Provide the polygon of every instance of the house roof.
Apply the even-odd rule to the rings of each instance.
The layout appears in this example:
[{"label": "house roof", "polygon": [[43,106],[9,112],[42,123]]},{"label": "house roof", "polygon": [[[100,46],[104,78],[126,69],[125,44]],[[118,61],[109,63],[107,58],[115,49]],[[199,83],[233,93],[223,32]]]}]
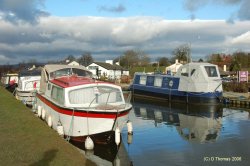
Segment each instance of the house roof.
[{"label": "house roof", "polygon": [[92,62],[108,70],[127,70],[125,69],[124,68],[120,66],[115,64],[116,65],[108,64],[110,63],[100,62]]}]

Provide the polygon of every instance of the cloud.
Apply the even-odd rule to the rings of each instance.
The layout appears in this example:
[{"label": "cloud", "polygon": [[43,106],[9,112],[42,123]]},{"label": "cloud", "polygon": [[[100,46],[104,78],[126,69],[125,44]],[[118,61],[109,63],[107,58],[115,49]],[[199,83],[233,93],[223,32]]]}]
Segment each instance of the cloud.
[{"label": "cloud", "polygon": [[99,11],[103,11],[117,13],[121,13],[125,11],[126,9],[124,5],[120,4],[118,6],[114,6],[110,7],[106,6],[101,6],[99,7]]},{"label": "cloud", "polygon": [[13,23],[17,23],[21,21],[32,23],[37,23],[39,17],[48,15],[48,13],[38,8],[39,7],[43,7],[44,3],[44,0],[0,0],[0,17]]},{"label": "cloud", "polygon": [[191,12],[193,12],[204,6],[208,4],[209,1],[203,0],[185,0],[184,3],[184,8]]},{"label": "cloud", "polygon": [[250,45],[250,31],[247,32],[235,37],[231,40],[233,44],[246,44]]},{"label": "cloud", "polygon": [[[81,16],[83,17],[61,17],[49,16],[40,18],[40,22],[34,25],[28,24],[13,24],[5,20],[0,20],[0,55],[2,55],[0,59],[0,64],[13,63],[17,63],[36,59],[37,62],[46,62],[50,60],[59,60],[70,54],[78,57],[85,52],[90,52],[95,60],[101,61],[107,59],[113,59],[121,55],[129,49],[138,49],[143,51],[149,55],[152,60],[160,56],[168,57],[172,56],[172,51],[177,47],[183,44],[190,43],[192,50],[193,59],[196,57],[203,58],[208,54],[226,51],[232,52],[236,50],[249,51],[249,33],[250,21],[235,21],[234,24],[229,24],[222,20],[195,20],[191,21],[175,20],[168,20],[156,17],[143,17],[115,18],[93,17]],[[5,59],[7,54],[9,59]]]},{"label": "cloud", "polygon": [[240,5],[240,9],[238,11],[238,18],[241,20],[250,20],[250,1],[248,0],[244,0],[241,6]]},{"label": "cloud", "polygon": [[7,56],[1,55],[0,56],[0,61],[6,61],[10,59],[6,57]]},{"label": "cloud", "polygon": [[249,1],[247,0],[184,0],[184,8],[191,12],[193,12],[199,9],[200,8],[204,7],[209,4],[218,5],[233,5],[238,4],[243,1]]},{"label": "cloud", "polygon": [[238,5],[239,7],[236,12],[237,14],[236,16],[232,16],[235,14],[231,13],[231,17],[226,21],[229,23],[233,23],[235,18],[237,18],[240,20],[250,20],[250,1],[248,0],[185,0],[183,6],[184,4],[184,8],[193,14],[198,10],[201,8],[205,7],[205,6],[210,4],[215,5],[222,5],[220,6],[229,5]]}]

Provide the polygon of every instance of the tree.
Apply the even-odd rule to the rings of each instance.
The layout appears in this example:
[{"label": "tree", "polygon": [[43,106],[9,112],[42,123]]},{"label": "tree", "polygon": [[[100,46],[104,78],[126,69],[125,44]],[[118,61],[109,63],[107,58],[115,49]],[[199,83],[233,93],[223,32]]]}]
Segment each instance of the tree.
[{"label": "tree", "polygon": [[71,62],[76,60],[76,58],[72,55],[68,55],[65,59],[64,61],[69,60]]},{"label": "tree", "polygon": [[161,57],[157,58],[157,60],[159,64],[159,66],[167,66],[171,63],[169,63],[169,59],[165,57]]},{"label": "tree", "polygon": [[198,62],[204,62],[202,58],[200,58]]},{"label": "tree", "polygon": [[78,63],[84,66],[88,66],[90,64],[94,61],[91,55],[92,54],[88,52],[84,52],[86,53],[83,53],[81,57],[78,59]]},{"label": "tree", "polygon": [[229,67],[229,70],[232,71],[239,71],[241,68],[240,64],[236,57],[235,57]]},{"label": "tree", "polygon": [[139,55],[137,51],[132,50],[128,50],[127,52],[126,50],[120,58],[120,65],[124,67],[127,67],[128,69],[132,67],[137,65],[139,61]]},{"label": "tree", "polygon": [[249,55],[247,53],[241,52],[237,52],[233,53],[233,59],[235,59],[240,63],[242,68],[248,68],[249,67],[250,59]]},{"label": "tree", "polygon": [[173,53],[174,57],[173,56],[172,60],[174,63],[175,59],[177,59],[181,62],[186,63],[191,60],[190,56],[190,52],[191,50],[189,44],[185,44],[181,45],[175,49],[174,49]]},{"label": "tree", "polygon": [[148,55],[143,52],[139,51],[141,52],[137,52],[139,53],[139,65],[142,66],[146,66],[150,63],[150,59]]},{"label": "tree", "polygon": [[129,69],[130,68],[136,66],[146,66],[150,63],[150,59],[148,55],[144,52],[139,50],[128,50],[124,52],[123,55],[120,56],[114,59],[114,62],[120,62],[120,65]]}]

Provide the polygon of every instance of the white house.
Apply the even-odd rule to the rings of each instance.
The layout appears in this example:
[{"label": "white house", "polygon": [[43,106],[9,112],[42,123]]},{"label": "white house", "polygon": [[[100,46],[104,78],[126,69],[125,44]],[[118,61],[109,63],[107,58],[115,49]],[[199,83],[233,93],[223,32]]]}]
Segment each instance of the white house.
[{"label": "white house", "polygon": [[79,66],[79,63],[75,61],[66,60],[65,63],[62,64],[65,64],[73,66]]},{"label": "white house", "polygon": [[179,68],[180,66],[181,68],[182,64],[178,62],[178,59],[176,59],[175,64],[171,65],[167,67],[166,66],[165,72],[169,74],[175,74]]},{"label": "white house", "polygon": [[117,79],[121,78],[122,75],[129,75],[129,71],[120,66],[116,64],[111,64],[114,62],[110,60],[109,61],[103,62],[94,62],[87,66],[87,69],[91,71],[92,72],[94,76],[101,77],[99,76],[104,76],[111,79]]}]

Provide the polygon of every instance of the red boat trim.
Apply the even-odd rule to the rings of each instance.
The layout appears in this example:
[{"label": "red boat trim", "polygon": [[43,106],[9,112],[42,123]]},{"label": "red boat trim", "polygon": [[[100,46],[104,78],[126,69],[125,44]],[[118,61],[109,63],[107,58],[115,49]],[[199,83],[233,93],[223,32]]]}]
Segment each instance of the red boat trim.
[{"label": "red boat trim", "polygon": [[[127,115],[129,113],[130,109],[128,109],[121,112],[118,112],[118,114],[115,112],[97,112],[89,111],[89,112],[81,110],[74,110],[74,116],[83,117],[100,118],[104,118],[115,119],[117,117],[121,117]],[[37,97],[48,106],[57,112],[63,114],[72,116],[73,110],[73,109],[64,108],[57,105],[42,96],[43,95],[37,94]]]}]

